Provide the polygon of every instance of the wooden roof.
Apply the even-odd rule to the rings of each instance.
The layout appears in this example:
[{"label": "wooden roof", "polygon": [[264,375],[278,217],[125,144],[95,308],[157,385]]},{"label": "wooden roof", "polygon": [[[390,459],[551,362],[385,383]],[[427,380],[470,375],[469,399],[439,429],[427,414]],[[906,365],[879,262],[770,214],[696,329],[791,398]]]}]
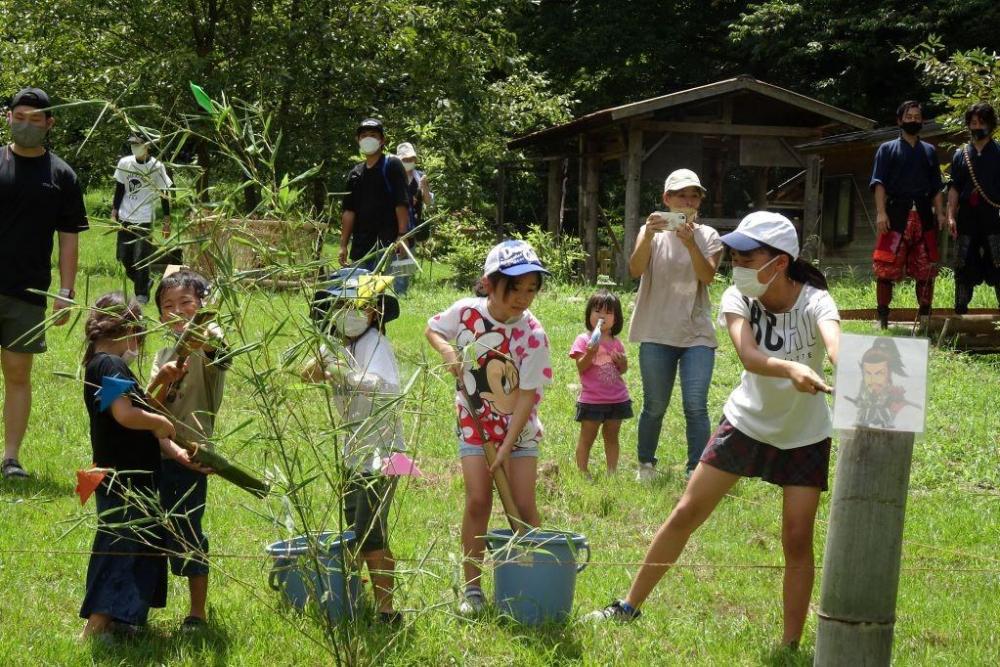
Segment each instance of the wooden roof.
[{"label": "wooden roof", "polygon": [[733,78],[591,113],[562,124],[547,128],[516,138],[508,143],[509,149],[518,149],[563,139],[585,132],[631,120],[649,116],[655,112],[745,91],[761,95],[853,128],[868,130],[875,126],[875,121],[789,90],[761,81],[749,76],[743,75]]},{"label": "wooden roof", "polygon": [[[875,146],[898,137],[900,131],[898,126],[891,126],[874,129],[838,134],[818,140],[794,146],[796,149],[806,153],[822,152],[828,149],[867,145]],[[956,134],[943,128],[935,121],[930,121],[925,123],[920,133],[920,139],[938,139]]]}]

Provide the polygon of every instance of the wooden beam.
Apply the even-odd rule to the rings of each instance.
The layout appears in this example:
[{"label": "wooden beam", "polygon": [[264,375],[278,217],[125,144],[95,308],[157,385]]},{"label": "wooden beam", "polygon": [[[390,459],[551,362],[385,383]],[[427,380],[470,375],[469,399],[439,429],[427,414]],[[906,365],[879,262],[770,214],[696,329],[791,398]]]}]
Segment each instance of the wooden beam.
[{"label": "wooden beam", "polygon": [[642,156],[642,162],[647,161],[660,147],[671,135],[670,133],[664,133],[654,144],[649,150],[644,152]]},{"label": "wooden beam", "polygon": [[815,247],[812,259],[821,260],[823,251],[821,223],[820,217],[821,213],[821,158],[817,155],[811,154],[806,156],[805,193],[804,197],[805,201],[802,229],[802,248]]},{"label": "wooden beam", "polygon": [[561,218],[563,167],[563,160],[549,161],[548,166],[547,211],[547,227],[549,232],[558,238],[561,231]]},{"label": "wooden beam", "polygon": [[591,283],[596,282],[597,270],[599,207],[599,194],[600,190],[599,175],[602,162],[599,157],[590,157],[585,160],[585,189],[584,193],[585,205],[585,249],[587,253],[585,264],[586,278]]},{"label": "wooden beam", "polygon": [[628,271],[628,261],[634,249],[637,236],[640,225],[640,207],[642,164],[645,157],[643,153],[643,131],[634,125],[629,127],[628,138],[628,155],[626,167],[626,186],[624,210],[624,225],[623,256],[618,263],[618,280],[620,284],[625,285],[631,281]]},{"label": "wooden beam", "polygon": [[702,122],[672,121],[642,121],[638,123],[640,128],[647,131],[698,134],[768,136],[802,138],[817,138],[822,136],[818,130],[809,127],[730,124]]}]

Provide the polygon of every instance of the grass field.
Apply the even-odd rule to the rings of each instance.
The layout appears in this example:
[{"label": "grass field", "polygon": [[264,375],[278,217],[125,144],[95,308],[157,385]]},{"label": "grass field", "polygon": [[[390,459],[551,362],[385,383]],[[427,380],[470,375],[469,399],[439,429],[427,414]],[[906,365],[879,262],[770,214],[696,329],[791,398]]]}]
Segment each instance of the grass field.
[{"label": "grass field", "polygon": [[[802,648],[796,655],[773,651],[780,634],[780,570],[749,565],[780,565],[780,490],[755,480],[741,482],[690,544],[679,563],[648,600],[643,619],[629,626],[522,628],[491,615],[470,624],[452,615],[459,578],[458,537],[463,491],[453,436],[452,389],[446,381],[427,377],[419,437],[415,437],[420,401],[414,397],[404,415],[409,441],[426,476],[401,487],[394,505],[391,542],[400,561],[399,607],[408,611],[406,629],[395,639],[381,628],[368,628],[346,650],[350,662],[395,665],[703,664],[708,665],[811,664],[816,614],[809,618]],[[88,426],[79,383],[53,375],[77,370],[83,347],[80,323],[49,333],[50,351],[35,361],[34,409],[21,460],[35,476],[25,483],[0,482],[0,665],[184,665],[331,664],[316,622],[283,611],[267,585],[265,545],[286,536],[268,516],[280,514],[281,498],[261,502],[219,480],[211,481],[206,522],[214,553],[209,631],[193,638],[177,631],[188,601],[184,581],[172,577],[168,609],[154,611],[147,635],[112,645],[78,643],[79,611],[93,521],[93,502],[82,508],[73,493],[74,471],[90,463]],[[1000,447],[1000,358],[967,356],[932,348],[927,435],[916,444],[906,525],[894,655],[898,665],[996,665],[1000,659]],[[576,474],[573,455],[577,431],[573,416],[577,375],[566,353],[579,329],[587,288],[547,286],[532,308],[548,330],[553,346],[555,381],[540,408],[546,431],[537,496],[545,525],[584,533],[592,543],[594,563],[578,577],[576,612],[585,613],[623,595],[650,539],[683,490],[684,437],[678,396],[670,407],[658,452],[663,473],[652,486],[634,483],[635,419],[623,427],[622,472],[587,480]],[[421,333],[427,318],[463,294],[423,277],[403,303],[403,316],[389,328],[406,375],[433,359]],[[122,284],[113,259],[113,237],[94,230],[83,236],[78,292],[90,297]],[[260,418],[258,405],[237,358],[221,413],[220,432]],[[730,341],[721,339],[710,396],[710,413],[715,420],[740,371]],[[306,304],[287,295],[249,297],[247,321],[263,330],[283,308],[302,315]],[[266,447],[241,434],[225,451],[257,470],[272,462]],[[871,306],[875,299],[869,285],[845,282],[831,290],[841,308]],[[638,409],[641,399],[636,346],[629,346],[629,384]],[[825,494],[816,535],[818,561],[822,557],[829,503]],[[295,343],[289,335],[267,339],[274,357]],[[937,303],[951,300],[951,280],[941,279]],[[871,334],[871,324],[851,322],[844,330]],[[897,296],[898,305],[915,305],[908,287]],[[596,445],[592,470],[603,469],[603,455]],[[972,305],[988,306],[983,292]]]}]

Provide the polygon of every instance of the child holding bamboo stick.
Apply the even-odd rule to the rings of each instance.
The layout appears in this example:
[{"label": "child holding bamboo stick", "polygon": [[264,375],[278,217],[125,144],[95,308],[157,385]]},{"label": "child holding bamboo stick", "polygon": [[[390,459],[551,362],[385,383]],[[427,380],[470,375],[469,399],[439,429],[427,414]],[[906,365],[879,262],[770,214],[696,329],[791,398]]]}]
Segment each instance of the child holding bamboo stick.
[{"label": "child holding bamboo stick", "polygon": [[[463,565],[466,588],[458,612],[469,617],[482,611],[486,601],[480,583],[484,541],[492,506],[491,474],[502,467],[510,482],[513,502],[523,524],[536,527],[540,524],[535,498],[538,449],[543,430],[537,412],[544,386],[552,381],[549,341],[541,325],[529,309],[548,274],[532,247],[524,241],[507,240],[494,247],[487,256],[478,297],[462,299],[429,320],[426,335],[433,348],[441,355],[449,372],[456,376],[458,388],[456,398],[458,446],[466,492],[462,526]],[[492,466],[487,465],[485,447],[496,447],[496,459]]]},{"label": "child holding bamboo stick", "polygon": [[348,473],[343,508],[346,524],[355,534],[372,582],[378,622],[393,625],[401,624],[402,618],[393,605],[395,559],[389,546],[388,516],[395,489],[396,473],[386,466],[395,453],[405,451],[399,408],[401,390],[400,373],[391,342],[384,334],[386,324],[400,316],[399,300],[387,291],[393,281],[393,277],[372,274],[361,268],[344,268],[334,274],[331,285],[317,293],[312,306],[312,314],[325,340],[318,350],[318,355],[302,371],[304,379],[314,382],[327,382],[332,384],[335,404],[344,422],[352,426],[353,432],[345,437],[343,456]]},{"label": "child holding bamboo stick", "polygon": [[[152,364],[150,390],[155,402],[173,422],[180,438],[208,447],[214,434],[216,416],[222,402],[225,377],[231,361],[225,356],[221,329],[213,322],[193,328],[195,316],[202,310],[208,291],[208,281],[190,269],[172,266],[167,269],[154,295],[161,322],[169,328],[170,344],[158,351]],[[202,526],[207,496],[207,477],[169,460],[163,460],[160,482],[161,505],[171,514],[167,543],[172,574],[187,577],[190,597],[189,613],[182,623],[182,630],[197,630],[205,625],[209,567],[207,560],[209,543]]]},{"label": "child holding bamboo stick", "polygon": [[79,616],[88,620],[82,638],[144,626],[150,607],[165,607],[167,578],[165,561],[160,555],[159,516],[157,489],[162,454],[181,465],[194,467],[185,451],[171,439],[176,435],[173,423],[166,417],[144,409],[145,399],[128,364],[137,357],[143,333],[141,304],[134,300],[127,303],[120,291],[100,296],[90,313],[85,327],[87,346],[83,362],[85,369],[84,399],[90,420],[90,433],[94,467],[99,476],[94,491],[99,522],[87,571],[86,592]]}]

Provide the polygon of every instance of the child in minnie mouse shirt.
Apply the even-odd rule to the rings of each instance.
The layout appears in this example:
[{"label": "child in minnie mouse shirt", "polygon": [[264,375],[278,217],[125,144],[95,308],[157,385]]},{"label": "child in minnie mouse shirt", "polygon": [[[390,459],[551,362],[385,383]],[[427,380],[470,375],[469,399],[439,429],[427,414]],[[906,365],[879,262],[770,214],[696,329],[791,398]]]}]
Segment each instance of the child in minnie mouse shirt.
[{"label": "child in minnie mouse shirt", "polygon": [[515,505],[523,521],[532,526],[540,525],[535,499],[538,449],[543,430],[537,414],[544,386],[552,381],[549,341],[539,321],[528,310],[548,274],[532,247],[524,241],[507,240],[494,247],[487,256],[479,296],[462,299],[429,320],[426,335],[433,348],[441,354],[448,371],[455,375],[458,387],[456,398],[458,447],[467,497],[461,526],[466,590],[458,612],[470,616],[482,610],[485,598],[479,583],[485,534],[492,507],[491,469],[486,462],[483,447],[497,447],[497,457],[493,469],[503,465],[509,479]]}]

